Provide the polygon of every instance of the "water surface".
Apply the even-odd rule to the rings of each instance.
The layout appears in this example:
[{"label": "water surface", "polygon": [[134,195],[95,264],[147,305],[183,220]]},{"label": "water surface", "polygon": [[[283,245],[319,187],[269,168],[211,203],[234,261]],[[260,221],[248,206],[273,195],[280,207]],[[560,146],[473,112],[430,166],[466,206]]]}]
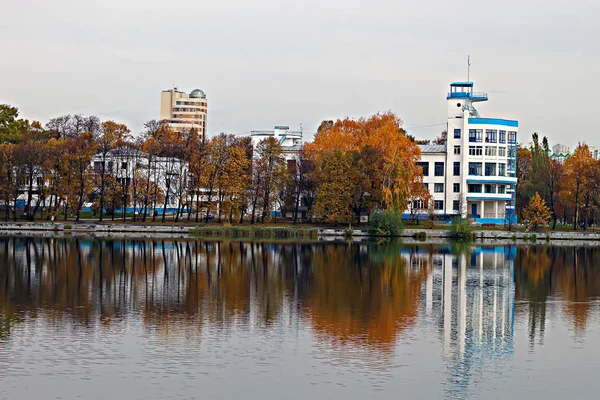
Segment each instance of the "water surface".
[{"label": "water surface", "polygon": [[115,399],[212,398],[283,399],[328,398],[360,399],[371,398],[594,398],[600,339],[600,251],[594,248],[531,246],[403,245],[399,243],[337,243],[279,244],[267,242],[79,239],[0,237],[0,399]]}]

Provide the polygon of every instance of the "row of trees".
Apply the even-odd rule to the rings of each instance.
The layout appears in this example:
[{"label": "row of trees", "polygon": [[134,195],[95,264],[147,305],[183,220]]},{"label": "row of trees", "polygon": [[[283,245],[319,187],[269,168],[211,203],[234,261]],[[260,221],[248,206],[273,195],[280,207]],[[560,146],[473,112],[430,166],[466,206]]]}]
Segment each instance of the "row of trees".
[{"label": "row of trees", "polygon": [[600,204],[600,161],[594,159],[587,144],[579,144],[573,154],[562,163],[550,156],[548,141],[545,136],[540,143],[538,135],[534,133],[531,148],[519,148],[517,152],[517,174],[519,183],[517,187],[517,211],[522,219],[527,219],[527,206],[537,192],[549,209],[551,218],[552,229],[556,228],[558,224],[571,224],[574,229],[585,229],[598,224]]},{"label": "row of trees", "polygon": [[262,222],[276,209],[292,214],[295,223],[300,214],[315,215],[321,221],[350,224],[364,212],[391,210],[401,213],[410,198],[428,196],[422,188],[421,172],[416,163],[420,155],[418,145],[405,133],[397,116],[390,112],[358,120],[323,121],[313,141],[305,150],[286,158],[279,141],[271,137],[253,146],[251,138],[222,134],[207,140],[193,130],[186,133],[176,133],[163,121],[148,121],[142,134],[134,138],[127,126],[113,121],[101,121],[95,116],[67,115],[52,119],[45,125],[20,119],[16,108],[2,104],[0,108],[0,203],[4,207],[5,219],[17,219],[17,210],[27,219],[74,215],[79,221],[82,207],[88,202],[100,221],[108,215],[115,219],[115,210],[123,209],[123,219],[127,208],[142,211],[135,219],[158,218],[155,210],[162,205],[163,222],[168,204],[176,206],[175,219],[207,220],[214,214],[220,220]]}]

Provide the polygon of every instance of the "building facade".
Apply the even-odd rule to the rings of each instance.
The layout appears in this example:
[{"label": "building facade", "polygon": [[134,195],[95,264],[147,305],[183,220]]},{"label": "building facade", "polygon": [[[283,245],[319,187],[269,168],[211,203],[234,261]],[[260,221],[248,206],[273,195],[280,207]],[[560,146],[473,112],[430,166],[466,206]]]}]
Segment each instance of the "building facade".
[{"label": "building facade", "polygon": [[196,89],[188,94],[180,91],[177,88],[166,90],[161,93],[161,100],[160,119],[167,121],[173,130],[179,134],[192,129],[196,129],[199,134],[205,137],[206,133],[207,115],[207,99],[205,94],[201,89]]},{"label": "building facade", "polygon": [[303,138],[303,133],[302,129],[298,130],[292,130],[287,126],[275,126],[273,130],[254,130],[249,133],[252,139],[252,143],[254,147],[261,141],[269,137],[274,137],[281,145],[287,160],[293,159],[302,150]]},{"label": "building facade", "polygon": [[[142,187],[138,189],[141,193],[148,181],[153,182],[160,191],[162,200],[148,211],[160,213],[165,212],[175,212],[181,209],[187,191],[190,178],[188,162],[174,157],[152,157],[148,154],[137,149],[123,146],[110,151],[105,155],[98,153],[92,158],[91,165],[95,175],[99,174],[104,163],[105,174],[113,176],[122,190],[127,193],[131,193],[135,178],[140,180]],[[129,202],[124,206],[129,211],[140,211],[143,205],[140,201],[135,202],[128,196]]]},{"label": "building facade", "polygon": [[518,122],[514,120],[481,117],[475,106],[476,103],[488,101],[488,94],[473,92],[473,82],[455,82],[450,85],[450,91],[447,96],[448,116],[446,145],[421,145],[422,150],[420,165],[423,169],[424,185],[432,195],[436,214],[445,216],[458,215],[472,218],[479,223],[502,224],[515,218],[516,161]]}]

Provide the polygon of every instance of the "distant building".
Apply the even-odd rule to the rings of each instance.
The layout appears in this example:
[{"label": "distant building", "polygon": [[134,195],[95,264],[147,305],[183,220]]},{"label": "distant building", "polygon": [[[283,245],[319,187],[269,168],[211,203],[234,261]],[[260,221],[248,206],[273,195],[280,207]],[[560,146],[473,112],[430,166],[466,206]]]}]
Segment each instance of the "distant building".
[{"label": "distant building", "polygon": [[[473,82],[455,82],[450,85],[450,91],[447,96],[448,108],[448,133],[446,145],[421,145],[421,164],[424,174],[424,185],[432,195],[436,214],[443,216],[460,215],[464,217],[468,216],[481,223],[504,224],[507,215],[514,220],[515,188],[517,183],[516,170],[516,158],[518,121],[512,120],[489,118],[481,118],[473,103],[489,100],[486,93],[473,92]],[[414,203],[408,205],[410,212],[412,208],[424,208]]]},{"label": "distant building", "polygon": [[[156,205],[156,212],[161,213],[166,203],[166,212],[175,212],[181,205],[181,199],[187,190],[190,177],[188,162],[172,157],[151,157],[145,152],[129,147],[123,146],[108,152],[105,158],[101,153],[94,155],[91,164],[93,170],[97,175],[102,169],[102,164],[105,164],[105,174],[114,176],[122,189],[127,192],[131,189],[134,177],[154,182],[164,196],[164,201]],[[138,202],[136,206],[137,211],[141,209],[143,205]],[[132,203],[128,203],[127,208],[131,207]]]},{"label": "distant building", "polygon": [[161,101],[160,120],[166,120],[174,131],[178,133],[189,131],[193,128],[201,135],[205,137],[206,133],[207,115],[207,99],[205,94],[201,89],[196,89],[188,94],[180,91],[176,88],[172,89],[161,92]]},{"label": "distant building", "polygon": [[303,133],[302,129],[298,130],[292,130],[287,126],[275,126],[273,130],[254,130],[249,133],[252,139],[253,146],[255,146],[261,141],[268,137],[272,137],[278,140],[283,150],[287,160],[294,158],[297,153],[302,150],[303,140]]},{"label": "distant building", "polygon": [[551,147],[552,153],[557,155],[560,154],[566,154],[564,155],[570,154],[570,150],[569,146],[563,145],[559,143]]}]

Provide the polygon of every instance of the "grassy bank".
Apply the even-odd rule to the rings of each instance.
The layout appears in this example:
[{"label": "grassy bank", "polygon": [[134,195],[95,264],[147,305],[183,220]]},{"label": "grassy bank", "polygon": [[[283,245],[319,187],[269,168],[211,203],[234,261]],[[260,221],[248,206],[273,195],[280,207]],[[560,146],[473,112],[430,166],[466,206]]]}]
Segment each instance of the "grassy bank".
[{"label": "grassy bank", "polygon": [[318,238],[318,230],[314,228],[280,227],[246,226],[207,226],[190,229],[189,234],[196,237],[223,237],[246,238],[293,239],[314,239]]}]

